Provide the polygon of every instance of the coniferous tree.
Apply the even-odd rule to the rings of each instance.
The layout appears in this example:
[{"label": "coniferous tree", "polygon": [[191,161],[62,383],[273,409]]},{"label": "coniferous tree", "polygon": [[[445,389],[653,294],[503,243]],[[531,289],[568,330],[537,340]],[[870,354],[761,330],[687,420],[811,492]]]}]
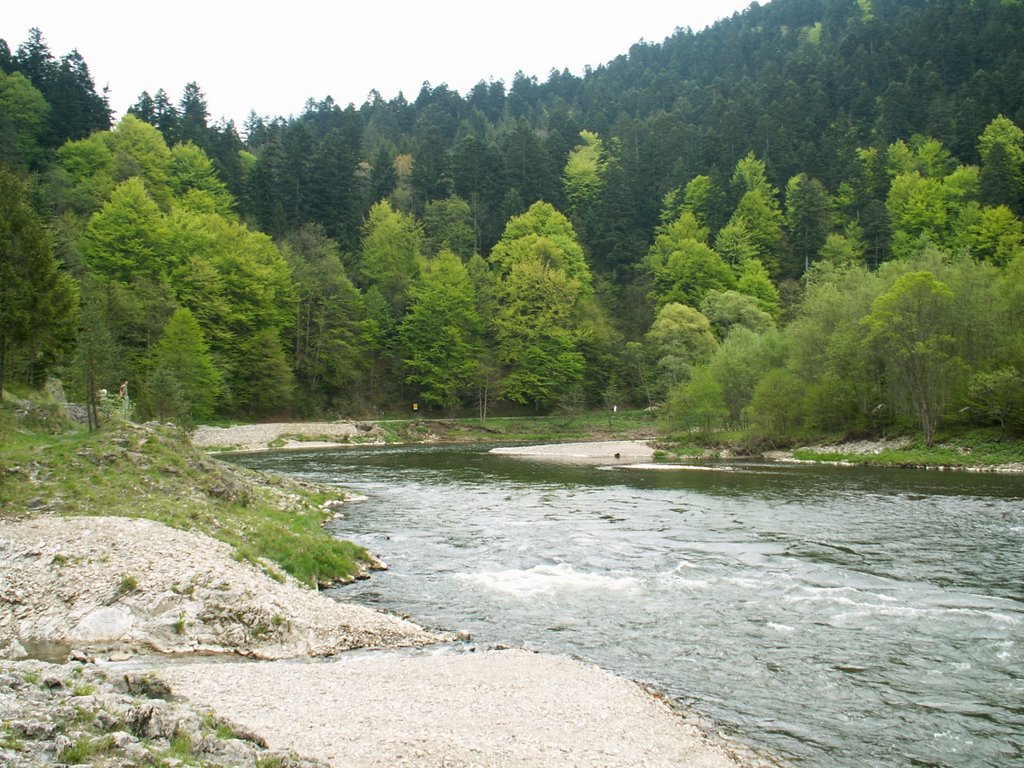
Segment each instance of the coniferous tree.
[{"label": "coniferous tree", "polygon": [[16,358],[20,360],[24,380],[28,383],[39,384],[38,378],[45,375],[47,367],[54,363],[54,354],[68,350],[74,334],[76,293],[70,278],[60,271],[53,255],[52,243],[42,221],[29,203],[27,187],[6,168],[0,167],[0,393],[7,377],[7,362]]}]

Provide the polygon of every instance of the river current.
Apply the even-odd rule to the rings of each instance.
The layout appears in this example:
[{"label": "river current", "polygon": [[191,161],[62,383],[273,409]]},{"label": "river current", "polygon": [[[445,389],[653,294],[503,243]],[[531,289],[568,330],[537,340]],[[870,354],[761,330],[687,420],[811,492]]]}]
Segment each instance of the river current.
[{"label": "river current", "polygon": [[369,501],[346,506],[331,530],[368,547],[389,564],[390,570],[331,593],[335,598],[402,613],[431,628],[469,631],[479,645],[504,644],[575,656],[625,676],[651,683],[741,741],[796,766],[1024,766],[1024,478],[1017,476],[736,462],[654,470],[568,465],[487,454],[487,447],[385,448],[238,455],[234,460],[247,466],[344,486],[367,495]]}]

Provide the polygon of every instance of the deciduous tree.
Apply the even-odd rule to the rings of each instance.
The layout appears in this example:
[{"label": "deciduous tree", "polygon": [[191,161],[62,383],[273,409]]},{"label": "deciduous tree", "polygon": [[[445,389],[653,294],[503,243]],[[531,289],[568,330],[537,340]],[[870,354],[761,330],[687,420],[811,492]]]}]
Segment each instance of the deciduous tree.
[{"label": "deciduous tree", "polygon": [[909,403],[920,424],[926,445],[931,448],[943,407],[950,390],[951,378],[957,367],[953,352],[953,338],[949,335],[944,321],[953,299],[953,292],[930,272],[920,271],[905,274],[898,278],[892,287],[874,301],[871,313],[865,320],[870,332],[870,339],[884,355],[892,371],[892,384],[898,396]]},{"label": "deciduous tree", "polygon": [[469,273],[459,257],[450,251],[442,250],[437,256],[424,264],[420,281],[410,290],[410,307],[399,329],[403,348],[407,382],[418,386],[421,400],[444,408],[456,406],[476,389],[478,370],[482,353],[480,318],[477,313],[475,292]]}]

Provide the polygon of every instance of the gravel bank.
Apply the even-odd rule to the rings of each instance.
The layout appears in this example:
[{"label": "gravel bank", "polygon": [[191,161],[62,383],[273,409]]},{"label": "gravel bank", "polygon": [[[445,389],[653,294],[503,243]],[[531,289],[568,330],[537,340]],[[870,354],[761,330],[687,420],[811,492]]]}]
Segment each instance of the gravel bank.
[{"label": "gravel bank", "polygon": [[203,426],[197,427],[192,436],[193,445],[202,450],[229,450],[248,451],[273,449],[305,449],[323,447],[336,447],[357,441],[364,444],[382,440],[383,432],[372,424],[361,422],[338,421],[334,422],[303,422],[238,425],[229,427],[219,427]]},{"label": "gravel bank", "polygon": [[[0,655],[12,660],[0,663],[0,764],[19,766],[60,764],[80,740],[110,753],[113,766],[144,765],[165,754],[184,717],[206,765],[222,764],[207,756],[217,754],[232,765],[260,765],[263,743],[277,756],[290,752],[334,766],[559,767],[696,766],[714,768],[745,765],[724,742],[713,740],[634,683],[569,659],[526,652],[383,651],[341,653],[353,648],[420,646],[442,639],[412,623],[362,607],[337,602],[286,578],[278,583],[255,565],[234,560],[230,547],[201,534],[179,531],[149,520],[112,517],[63,518],[46,516],[0,523]],[[206,716],[177,714],[165,704],[126,699],[101,678],[83,668],[117,681],[140,670],[166,682],[190,713],[205,711],[251,737],[243,744],[211,738]],[[53,658],[74,648],[76,659],[110,659],[113,665],[63,664],[40,672],[37,661],[14,661],[45,648]],[[72,704],[96,711],[75,744],[61,734]],[[222,661],[160,661],[154,654],[223,654]],[[238,656],[291,661],[228,660]]]},{"label": "gravel bank", "polygon": [[0,524],[0,657],[21,658],[34,646],[75,647],[89,655],[149,653],[225,653],[267,658],[331,655],[355,647],[417,645],[441,639],[408,621],[359,606],[337,603],[281,574],[276,581],[255,565],[234,560],[232,547],[202,534],[177,530],[150,520],[115,517],[42,517]]},{"label": "gravel bank", "polygon": [[634,683],[567,658],[511,650],[480,653],[361,654],[324,663],[295,662],[170,665],[155,671],[197,706],[215,706],[219,714],[266,738],[268,748],[319,757],[337,768],[419,766],[492,768],[521,767],[653,768],[687,766],[691,768],[731,768],[745,764],[724,742],[714,741]]},{"label": "gravel bank", "polygon": [[500,447],[492,449],[491,453],[537,459],[576,463],[629,464],[653,459],[654,450],[646,441],[603,441],[591,442],[547,444],[513,447]]}]

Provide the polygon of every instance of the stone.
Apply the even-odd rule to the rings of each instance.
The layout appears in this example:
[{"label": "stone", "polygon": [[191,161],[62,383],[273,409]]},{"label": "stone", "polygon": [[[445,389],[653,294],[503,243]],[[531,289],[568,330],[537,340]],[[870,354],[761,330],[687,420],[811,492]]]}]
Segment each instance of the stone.
[{"label": "stone", "polygon": [[93,727],[101,731],[108,731],[115,727],[119,722],[117,717],[106,711],[100,710],[92,722]]},{"label": "stone", "polygon": [[54,723],[41,721],[11,721],[8,726],[13,734],[26,738],[37,739],[48,739],[54,736],[57,731],[57,727]]},{"label": "stone", "polygon": [[104,606],[91,611],[83,617],[72,631],[72,639],[84,642],[94,642],[108,640],[117,640],[123,637],[131,631],[134,621],[131,611],[121,606]]}]

